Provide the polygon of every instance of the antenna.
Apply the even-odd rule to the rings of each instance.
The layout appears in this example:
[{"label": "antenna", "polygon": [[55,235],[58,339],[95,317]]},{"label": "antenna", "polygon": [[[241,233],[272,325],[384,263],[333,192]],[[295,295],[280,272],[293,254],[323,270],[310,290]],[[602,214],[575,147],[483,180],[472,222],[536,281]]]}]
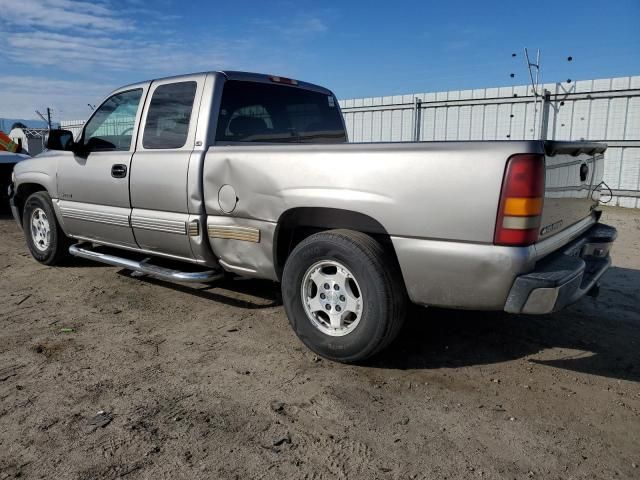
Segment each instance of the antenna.
[{"label": "antenna", "polygon": [[51,119],[51,115],[52,111],[48,106],[46,110],[47,115],[46,117],[41,113],[37,110],[35,112],[43,121],[47,123],[48,129],[51,130],[52,126]]},{"label": "antenna", "polygon": [[89,103],[87,103],[87,104],[91,111],[94,111],[96,107],[96,106]]},{"label": "antenna", "polygon": [[35,112],[43,121],[47,122],[47,120],[37,109]]},{"label": "antenna", "polygon": [[[530,78],[532,90],[534,95],[534,125],[538,124],[538,131],[540,135],[542,131],[542,119],[543,115],[541,114],[538,120],[538,98],[542,102],[544,102],[542,92],[539,91],[541,78],[540,59],[540,49],[537,49],[535,64],[532,62],[529,56],[528,50],[525,46],[524,51]],[[535,69],[535,81],[534,78],[534,74],[533,69]]]},{"label": "antenna", "polygon": [[[537,138],[543,140],[547,138],[549,117],[549,108],[551,108],[550,97],[550,92],[544,88],[542,82],[541,63],[540,59],[541,55],[540,49],[537,49],[535,61],[532,61],[527,48],[525,46],[524,53],[531,85],[531,90],[534,97],[534,118],[533,123],[534,127],[529,131],[534,131],[537,127]],[[559,107],[564,106],[565,102],[563,100],[559,102],[559,106],[552,107],[557,115]],[[574,61],[573,55],[568,55],[565,60],[570,63]],[[511,119],[509,126],[509,134],[507,134],[507,138],[511,137]],[[572,78],[568,78],[565,83],[572,84]],[[511,57],[515,59],[518,55],[512,52]],[[515,78],[515,73],[510,73],[511,79]],[[510,116],[510,119],[514,118],[513,111]],[[512,95],[517,98],[517,92]],[[565,94],[569,93],[565,89]],[[540,101],[540,106],[537,105]]]},{"label": "antenna", "polygon": [[[525,46],[524,51],[530,77],[533,93],[537,98],[539,94],[538,91],[540,75],[540,50],[537,48],[536,63],[531,62],[528,52],[528,50]],[[535,68],[535,82],[532,69]]]}]

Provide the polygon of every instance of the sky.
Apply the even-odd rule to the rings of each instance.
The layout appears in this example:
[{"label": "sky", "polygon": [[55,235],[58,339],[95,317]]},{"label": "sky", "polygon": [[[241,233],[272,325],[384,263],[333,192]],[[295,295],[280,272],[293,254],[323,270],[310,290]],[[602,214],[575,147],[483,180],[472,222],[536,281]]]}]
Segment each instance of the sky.
[{"label": "sky", "polygon": [[529,82],[522,49],[541,49],[541,68],[544,82],[640,75],[640,0],[548,0],[526,1],[468,0],[365,1],[211,0],[0,0],[0,118],[36,118],[34,111],[52,107],[55,121],[85,119],[91,114],[87,103],[98,104],[112,90],[123,85],[155,77],[209,70],[247,70],[281,75],[312,82],[331,88],[339,99],[524,84]]}]

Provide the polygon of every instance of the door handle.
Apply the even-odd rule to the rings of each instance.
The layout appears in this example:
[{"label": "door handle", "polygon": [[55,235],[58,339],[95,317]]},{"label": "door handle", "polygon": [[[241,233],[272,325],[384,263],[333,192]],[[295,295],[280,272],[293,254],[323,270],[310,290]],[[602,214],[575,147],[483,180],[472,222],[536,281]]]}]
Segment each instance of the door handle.
[{"label": "door handle", "polygon": [[127,166],[123,164],[114,164],[111,169],[111,173],[112,177],[117,178],[125,178],[127,174]]}]

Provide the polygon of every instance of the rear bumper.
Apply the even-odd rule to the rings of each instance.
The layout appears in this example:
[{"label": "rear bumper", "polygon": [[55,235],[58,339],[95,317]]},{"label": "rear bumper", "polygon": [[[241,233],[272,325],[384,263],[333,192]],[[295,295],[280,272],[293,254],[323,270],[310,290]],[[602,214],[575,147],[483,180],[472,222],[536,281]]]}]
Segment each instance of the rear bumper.
[{"label": "rear bumper", "polygon": [[534,270],[536,262],[536,250],[534,246],[522,247],[510,247],[482,244],[403,237],[392,237],[393,244],[400,266],[407,292],[411,301],[417,304],[449,308],[498,311],[503,310],[509,292],[517,276]]},{"label": "rear bumper", "polygon": [[575,302],[595,287],[601,277],[611,265],[610,249],[617,236],[617,231],[613,227],[598,223],[559,251],[537,262],[535,268],[532,272],[516,277],[505,304],[504,310],[509,313],[546,314],[559,310]]}]

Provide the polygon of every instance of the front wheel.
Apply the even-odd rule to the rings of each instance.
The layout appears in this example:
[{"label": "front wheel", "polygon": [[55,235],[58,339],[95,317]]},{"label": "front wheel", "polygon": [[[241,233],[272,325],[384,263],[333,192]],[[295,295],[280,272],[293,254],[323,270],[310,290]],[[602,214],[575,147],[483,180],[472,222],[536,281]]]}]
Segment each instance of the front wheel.
[{"label": "front wheel", "polygon": [[25,234],[27,245],[33,257],[41,263],[48,265],[55,265],[59,264],[68,257],[69,240],[64,234],[58,223],[49,195],[45,192],[36,192],[27,198],[23,212],[23,229]]},{"label": "front wheel", "polygon": [[283,301],[288,318],[296,334],[309,348],[323,357],[342,362],[354,362],[361,361],[377,353],[395,338],[404,320],[406,308],[406,294],[395,262],[373,238],[362,233],[348,230],[332,230],[313,235],[304,240],[293,250],[285,265],[282,281]]}]

